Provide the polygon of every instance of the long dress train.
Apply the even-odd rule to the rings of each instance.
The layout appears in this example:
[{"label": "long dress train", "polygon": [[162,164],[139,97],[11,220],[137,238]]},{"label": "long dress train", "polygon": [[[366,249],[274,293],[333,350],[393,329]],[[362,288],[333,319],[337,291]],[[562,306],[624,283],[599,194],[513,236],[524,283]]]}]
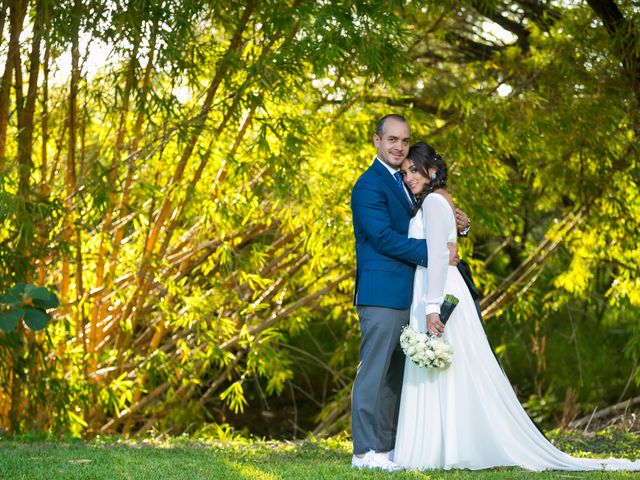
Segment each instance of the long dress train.
[{"label": "long dress train", "polygon": [[445,327],[444,337],[454,348],[453,362],[447,370],[423,369],[406,360],[395,449],[395,462],[404,467],[416,469],[480,469],[501,466],[517,466],[531,470],[640,470],[640,462],[621,459],[596,459],[574,458],[554,447],[532,422],[518,400],[509,381],[494,356],[482,326],[472,298],[457,268],[448,266],[448,251],[446,243],[456,241],[455,219],[451,207],[443,196],[433,192],[424,201],[422,209],[411,221],[409,236],[427,239],[429,264],[428,268],[417,266],[410,323],[415,330],[426,331],[425,309],[427,304],[441,303],[444,294],[453,294],[460,300]]}]

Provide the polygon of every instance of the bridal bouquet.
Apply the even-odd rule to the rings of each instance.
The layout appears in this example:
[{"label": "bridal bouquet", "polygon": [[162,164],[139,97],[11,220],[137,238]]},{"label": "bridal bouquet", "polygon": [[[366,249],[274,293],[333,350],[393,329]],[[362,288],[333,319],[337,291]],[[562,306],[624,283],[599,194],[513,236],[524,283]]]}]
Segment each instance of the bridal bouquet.
[{"label": "bridal bouquet", "polygon": [[[408,325],[403,328],[400,338],[400,345],[405,354],[415,364],[420,367],[445,369],[451,364],[453,357],[453,348],[442,338],[427,333],[417,332]],[[447,294],[441,307],[441,322],[446,323],[458,302],[458,300],[454,295]]]}]

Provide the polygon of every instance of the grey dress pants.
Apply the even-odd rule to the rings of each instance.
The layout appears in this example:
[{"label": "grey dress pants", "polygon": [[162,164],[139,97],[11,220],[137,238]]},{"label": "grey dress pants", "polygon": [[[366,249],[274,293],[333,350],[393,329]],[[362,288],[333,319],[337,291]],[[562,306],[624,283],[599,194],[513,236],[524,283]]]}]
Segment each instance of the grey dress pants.
[{"label": "grey dress pants", "polygon": [[382,307],[364,306],[357,306],[361,332],[360,361],[352,392],[352,435],[355,454],[363,454],[371,450],[378,452],[387,452],[394,448],[404,368],[405,357],[399,345],[399,339],[402,327],[408,324],[410,309],[401,310]]}]

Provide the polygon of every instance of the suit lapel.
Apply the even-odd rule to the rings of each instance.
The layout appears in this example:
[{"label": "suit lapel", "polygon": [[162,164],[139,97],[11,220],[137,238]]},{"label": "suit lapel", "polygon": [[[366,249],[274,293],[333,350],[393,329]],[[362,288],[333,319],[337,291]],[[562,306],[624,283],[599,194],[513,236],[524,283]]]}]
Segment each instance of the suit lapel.
[{"label": "suit lapel", "polygon": [[384,184],[393,192],[411,216],[413,212],[413,206],[408,202],[410,202],[406,194],[400,189],[396,183],[395,179],[380,161],[376,160],[375,159],[371,167],[381,178]]}]

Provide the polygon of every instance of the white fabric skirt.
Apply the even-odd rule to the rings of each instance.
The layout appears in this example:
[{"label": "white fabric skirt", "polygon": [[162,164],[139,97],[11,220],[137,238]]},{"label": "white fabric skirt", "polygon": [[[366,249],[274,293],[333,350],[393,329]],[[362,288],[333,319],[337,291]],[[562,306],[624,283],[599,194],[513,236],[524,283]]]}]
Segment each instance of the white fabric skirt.
[{"label": "white fabric skirt", "polygon": [[[574,458],[554,447],[533,423],[519,402],[508,379],[494,356],[477,313],[474,302],[457,268],[449,266],[445,292],[456,296],[460,301],[446,325],[444,337],[454,348],[454,360],[447,370],[426,369],[415,366],[410,360],[406,359],[395,451],[395,462],[404,467],[415,469],[481,469],[500,466],[517,466],[531,470],[640,470],[640,462],[620,459],[592,459]],[[414,288],[414,300],[411,313],[411,324],[414,329],[426,331],[424,307],[419,300],[425,287],[426,268],[417,267]]]}]

